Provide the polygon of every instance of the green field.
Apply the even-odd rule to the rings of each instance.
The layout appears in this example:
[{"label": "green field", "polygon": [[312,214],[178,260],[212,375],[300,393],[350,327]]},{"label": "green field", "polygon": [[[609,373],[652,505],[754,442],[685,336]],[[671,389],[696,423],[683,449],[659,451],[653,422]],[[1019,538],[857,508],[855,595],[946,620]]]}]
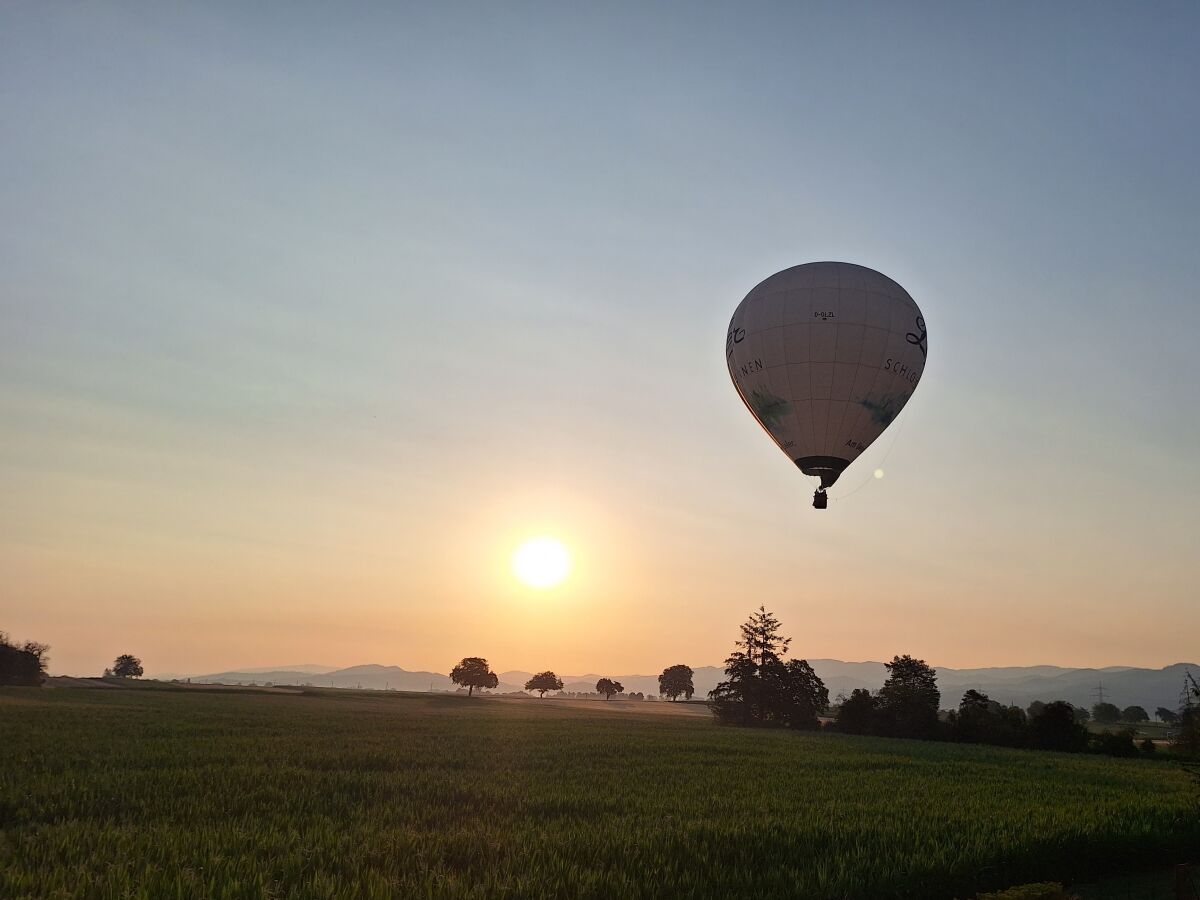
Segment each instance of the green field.
[{"label": "green field", "polygon": [[351,692],[269,693],[57,688],[0,690],[0,897],[213,898],[306,897],[969,897],[979,890],[1044,879],[1091,880],[1104,872],[1184,859],[1200,845],[1200,810],[1195,783],[1170,763],[1013,751],[995,748],[724,728],[664,704],[586,703]]}]

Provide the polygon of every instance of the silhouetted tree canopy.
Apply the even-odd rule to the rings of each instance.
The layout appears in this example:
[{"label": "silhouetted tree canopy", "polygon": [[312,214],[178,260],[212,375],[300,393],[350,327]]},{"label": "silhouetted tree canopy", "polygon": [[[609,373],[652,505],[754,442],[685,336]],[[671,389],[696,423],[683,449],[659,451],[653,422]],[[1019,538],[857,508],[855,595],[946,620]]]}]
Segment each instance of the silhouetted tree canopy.
[{"label": "silhouetted tree canopy", "polygon": [[[816,729],[820,725],[818,716],[827,710],[829,703],[828,691],[823,681],[816,673],[807,660],[792,658],[786,664],[782,676],[780,688],[783,704],[781,719],[790,727],[804,729]],[[767,670],[774,676],[775,669],[771,667]]]},{"label": "silhouetted tree canopy", "polygon": [[1070,704],[1064,701],[1055,701],[1045,705],[1038,715],[1033,716],[1029,723],[1030,743],[1034,748],[1067,752],[1079,752],[1087,748],[1088,733],[1085,727],[1076,721],[1073,708]]},{"label": "silhouetted tree canopy", "polygon": [[1134,731],[1130,729],[1123,729],[1112,733],[1101,733],[1094,736],[1094,746],[1097,751],[1106,755],[1117,757],[1130,758],[1138,756],[1138,751],[1134,741]]},{"label": "silhouetted tree canopy", "polygon": [[955,739],[967,742],[992,744],[1006,746],[1019,746],[1025,741],[1026,713],[1020,707],[1005,706],[991,699],[985,694],[972,689],[964,694],[957,711],[951,713],[951,731]]},{"label": "silhouetted tree canopy", "polygon": [[1141,723],[1149,720],[1149,715],[1143,707],[1136,705],[1132,705],[1121,711],[1121,721],[1129,723]]},{"label": "silhouetted tree canopy", "polygon": [[43,682],[48,661],[48,645],[32,641],[28,641],[21,645],[14,644],[7,633],[0,631],[0,685],[23,686],[40,686]]},{"label": "silhouetted tree canopy", "polygon": [[658,679],[660,694],[674,701],[679,695],[684,695],[686,699],[690,700],[694,693],[692,668],[682,663],[666,667]]},{"label": "silhouetted tree canopy", "polygon": [[1091,719],[1091,713],[1086,707],[1073,707],[1074,713],[1077,723],[1085,724]]},{"label": "silhouetted tree canopy", "polygon": [[1104,702],[1095,704],[1092,708],[1092,716],[1097,722],[1105,724],[1112,724],[1120,721],[1121,715],[1121,710],[1112,703]]},{"label": "silhouetted tree canopy", "polygon": [[539,692],[539,696],[544,697],[545,691],[553,691],[562,690],[563,686],[562,680],[558,678],[554,672],[550,671],[546,671],[537,674],[525,683],[525,690],[535,690]]},{"label": "silhouetted tree canopy", "polygon": [[781,726],[810,729],[820,726],[817,716],[828,706],[828,690],[806,660],[793,659],[785,663],[782,657],[791,641],[780,634],[781,624],[763,606],[740,627],[740,637],[735,643],[735,650],[726,661],[725,674],[729,677],[710,692],[710,705],[718,721],[728,724]]},{"label": "silhouetted tree canopy", "polygon": [[936,672],[922,660],[905,655],[896,657],[889,663],[884,663],[890,674],[878,694],[880,714],[884,723],[884,732],[895,736],[927,739],[936,736],[938,728],[938,714],[940,694],[936,684]]},{"label": "silhouetted tree canopy", "polygon": [[477,657],[469,657],[464,659],[451,670],[450,677],[453,682],[459,685],[468,687],[468,696],[473,695],[474,688],[494,688],[498,686],[498,676],[490,670],[489,664],[486,659]]},{"label": "silhouetted tree canopy", "polygon": [[624,691],[624,686],[619,682],[605,677],[599,679],[596,685],[597,692],[605,695],[606,700],[610,700],[612,695],[620,693]]},{"label": "silhouetted tree canopy", "polygon": [[844,699],[839,709],[836,724],[839,731],[854,734],[870,734],[875,732],[878,706],[876,698],[867,690],[861,688],[853,690],[849,698]]},{"label": "silhouetted tree canopy", "polygon": [[141,660],[130,654],[123,654],[117,657],[112,668],[113,674],[118,677],[141,677],[144,673]]},{"label": "silhouetted tree canopy", "polygon": [[1189,755],[1200,755],[1200,685],[1189,670],[1185,675],[1185,686],[1183,703],[1178,715],[1178,728],[1172,742],[1173,748]]},{"label": "silhouetted tree canopy", "polygon": [[1179,714],[1171,709],[1163,707],[1158,707],[1155,714],[1158,719],[1165,724],[1170,725],[1176,724],[1179,720]]}]

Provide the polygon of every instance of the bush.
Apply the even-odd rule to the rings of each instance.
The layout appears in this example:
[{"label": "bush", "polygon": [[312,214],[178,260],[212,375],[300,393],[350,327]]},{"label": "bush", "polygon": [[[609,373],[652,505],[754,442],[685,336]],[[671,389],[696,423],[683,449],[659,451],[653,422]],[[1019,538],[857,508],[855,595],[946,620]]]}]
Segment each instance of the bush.
[{"label": "bush", "polygon": [[49,647],[29,640],[23,646],[19,646],[11,641],[6,633],[0,631],[0,685],[27,686],[40,686],[44,679],[47,658],[45,654]]},{"label": "bush", "polygon": [[1095,736],[1093,746],[1095,750],[1106,755],[1117,757],[1129,758],[1138,756],[1138,750],[1134,742],[1134,733],[1129,729],[1116,732],[1099,734]]}]

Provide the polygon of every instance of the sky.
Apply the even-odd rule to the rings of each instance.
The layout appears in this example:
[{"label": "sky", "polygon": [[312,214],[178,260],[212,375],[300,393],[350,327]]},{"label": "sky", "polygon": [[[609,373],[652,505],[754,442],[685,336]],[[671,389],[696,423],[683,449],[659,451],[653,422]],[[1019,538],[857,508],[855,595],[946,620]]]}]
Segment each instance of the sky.
[{"label": "sky", "polygon": [[[487,656],[495,669],[630,673],[720,663],[749,612],[761,604],[777,613],[799,657],[865,660],[910,653],[941,665],[1159,666],[1196,659],[1200,617],[1198,420],[1200,284],[1200,8],[1191,3],[508,4],[11,2],[0,8],[0,630],[51,644],[51,672],[92,675],[128,651],[153,672],[209,673],[247,665],[380,663],[444,672],[465,655]],[[865,264],[900,282],[922,307],[929,329],[929,362],[911,403],[833,488],[828,511],[810,508],[812,486],[763,434],[731,387],[723,352],[729,315],[755,283],[785,267],[827,258]],[[508,559],[524,538],[553,534],[573,553],[572,576],[554,590],[532,591],[513,578]]]}]

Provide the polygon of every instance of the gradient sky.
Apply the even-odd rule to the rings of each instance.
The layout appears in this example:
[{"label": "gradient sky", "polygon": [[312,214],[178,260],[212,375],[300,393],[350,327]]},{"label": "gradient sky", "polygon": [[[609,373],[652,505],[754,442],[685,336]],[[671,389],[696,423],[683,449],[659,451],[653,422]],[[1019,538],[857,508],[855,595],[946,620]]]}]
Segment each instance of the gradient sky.
[{"label": "gradient sky", "polygon": [[[941,665],[1162,665],[1196,658],[1200,625],[1200,423],[1200,213],[1200,8],[1195,4],[388,4],[21,2],[0,6],[0,629],[51,643],[52,672],[94,674],[122,651],[140,654],[149,672],[203,672],[250,665],[374,662],[445,671],[462,655],[486,655],[495,667],[624,673],[722,661],[746,613],[763,603],[779,615],[799,656],[873,660],[907,652]],[[811,487],[744,411],[725,372],[724,331],[734,307],[759,280],[786,266],[825,258],[863,263],[899,281],[923,307],[929,326],[930,362],[913,400],[890,430],[842,477],[825,514],[810,509]],[[576,573],[561,589],[536,594],[513,581],[506,560],[524,536],[558,534],[576,553]]]}]

